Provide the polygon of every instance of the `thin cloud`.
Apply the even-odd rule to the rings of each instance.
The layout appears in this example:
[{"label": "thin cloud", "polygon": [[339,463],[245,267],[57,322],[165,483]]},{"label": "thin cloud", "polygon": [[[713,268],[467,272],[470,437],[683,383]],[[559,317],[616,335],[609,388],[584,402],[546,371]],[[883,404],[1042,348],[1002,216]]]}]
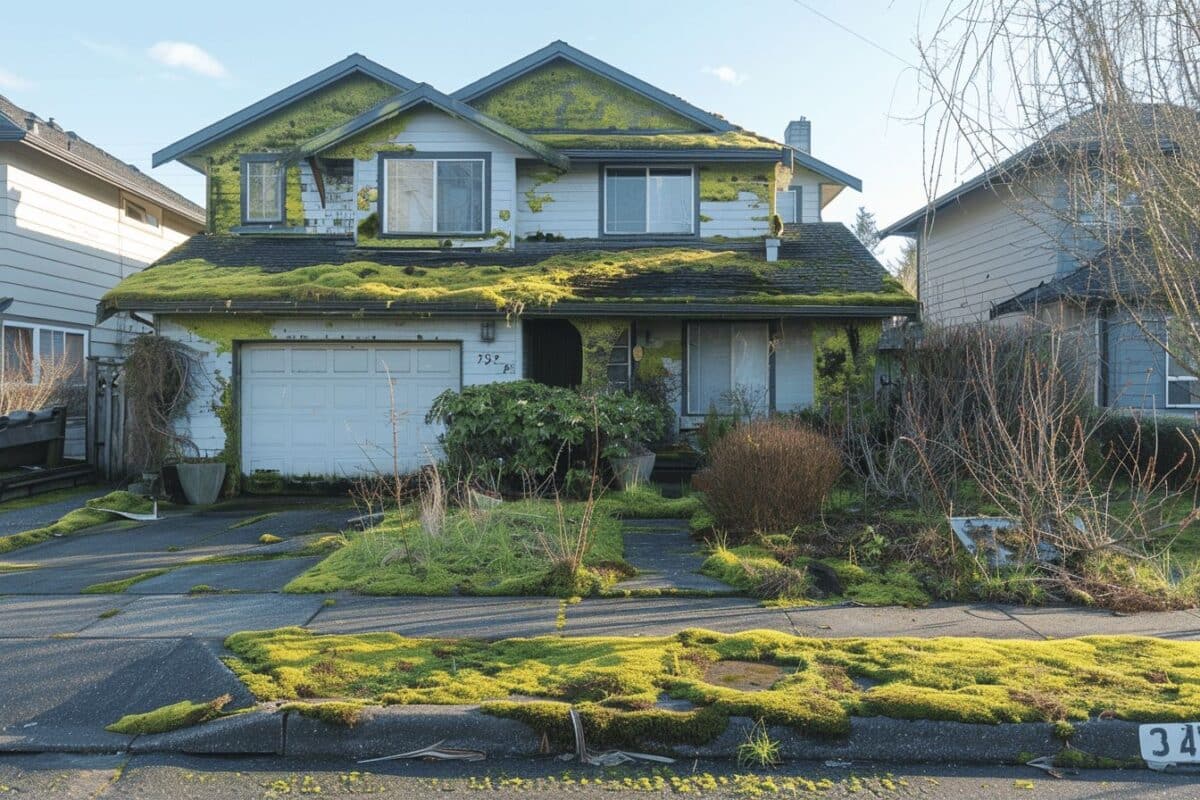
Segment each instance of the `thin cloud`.
[{"label": "thin cloud", "polygon": [[729,85],[734,86],[740,85],[746,81],[748,76],[727,65],[722,65],[715,67],[704,67],[702,72],[717,78],[720,81]]},{"label": "thin cloud", "polygon": [[116,61],[128,61],[131,57],[129,50],[123,45],[95,40],[78,34],[74,38],[79,45],[96,55]]},{"label": "thin cloud", "polygon": [[183,69],[205,77],[218,78],[227,77],[229,73],[223,64],[213,56],[195,44],[177,41],[159,41],[147,51],[150,58],[168,67]]},{"label": "thin cloud", "polygon": [[3,68],[0,68],[0,88],[17,91],[32,88],[32,83],[28,80],[18,75]]}]

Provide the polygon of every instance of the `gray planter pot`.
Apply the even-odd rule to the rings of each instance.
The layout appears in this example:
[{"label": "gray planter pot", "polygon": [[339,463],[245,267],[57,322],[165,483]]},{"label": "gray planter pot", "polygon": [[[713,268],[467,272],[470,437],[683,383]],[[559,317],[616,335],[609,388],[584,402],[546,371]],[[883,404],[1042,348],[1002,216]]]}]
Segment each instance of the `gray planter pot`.
[{"label": "gray planter pot", "polygon": [[610,462],[619,488],[624,489],[648,483],[655,464],[656,454],[650,453],[644,455],[631,456],[623,458],[611,458]]},{"label": "gray planter pot", "polygon": [[179,480],[184,493],[189,503],[193,505],[210,505],[216,501],[223,485],[226,469],[226,464],[219,462],[215,463],[179,463],[176,468]]}]

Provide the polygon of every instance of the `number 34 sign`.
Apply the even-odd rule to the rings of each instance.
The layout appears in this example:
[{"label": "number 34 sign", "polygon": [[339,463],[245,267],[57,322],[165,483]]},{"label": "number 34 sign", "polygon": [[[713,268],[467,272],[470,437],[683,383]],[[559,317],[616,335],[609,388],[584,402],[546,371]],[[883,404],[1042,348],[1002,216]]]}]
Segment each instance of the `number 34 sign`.
[{"label": "number 34 sign", "polygon": [[1151,769],[1161,769],[1174,764],[1189,764],[1200,763],[1200,723],[1163,723],[1139,725],[1139,735],[1141,755]]}]

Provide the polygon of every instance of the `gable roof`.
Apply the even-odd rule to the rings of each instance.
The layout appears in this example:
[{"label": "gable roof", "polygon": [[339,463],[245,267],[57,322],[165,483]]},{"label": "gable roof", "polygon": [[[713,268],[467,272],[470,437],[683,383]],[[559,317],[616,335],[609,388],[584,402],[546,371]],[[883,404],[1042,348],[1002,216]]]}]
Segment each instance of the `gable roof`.
[{"label": "gable roof", "polygon": [[856,191],[862,191],[862,183],[860,179],[812,156],[808,153],[788,146],[787,151],[794,164],[797,164],[821,176],[842,184]]},{"label": "gable roof", "polygon": [[[1089,152],[1098,150],[1101,145],[1099,139],[1105,128],[1101,117],[1108,112],[1104,106],[1098,106],[1086,112],[1075,115],[1016,153],[971,179],[959,185],[880,231],[880,237],[896,235],[916,236],[920,225],[929,214],[940,210],[976,189],[988,187],[996,180],[1002,180],[1029,165],[1050,158],[1068,148],[1086,148]],[[1159,143],[1166,149],[1173,145],[1166,132],[1171,124],[1178,124],[1180,114],[1190,116],[1191,123],[1198,124],[1196,111],[1170,104],[1144,103],[1133,108],[1135,116],[1132,124],[1158,134]]]},{"label": "gable roof", "polygon": [[719,116],[703,110],[682,99],[569,45],[566,41],[557,40],[531,54],[527,55],[452,93],[453,98],[468,103],[538,68],[558,59],[565,60],[594,73],[661,105],[679,115],[715,132],[731,131],[736,127]]},{"label": "gable roof", "polygon": [[20,142],[37,149],[59,160],[184,217],[202,226],[206,218],[204,209],[172,189],[72,132],[64,130],[52,121],[43,120],[0,94],[0,141]]},{"label": "gable roof", "polygon": [[248,124],[258,120],[286,106],[291,103],[355,73],[359,73],[393,86],[399,91],[406,91],[416,86],[415,82],[400,74],[386,68],[360,54],[355,53],[220,120],[154,153],[152,163],[154,167],[182,157]]},{"label": "gable roof", "polygon": [[300,145],[295,152],[289,155],[289,160],[314,155],[378,123],[394,117],[417,106],[428,105],[452,116],[458,117],[518,146],[561,170],[569,166],[568,158],[530,136],[443,93],[426,83],[420,83],[413,89],[390,98],[337,127],[317,135]]}]

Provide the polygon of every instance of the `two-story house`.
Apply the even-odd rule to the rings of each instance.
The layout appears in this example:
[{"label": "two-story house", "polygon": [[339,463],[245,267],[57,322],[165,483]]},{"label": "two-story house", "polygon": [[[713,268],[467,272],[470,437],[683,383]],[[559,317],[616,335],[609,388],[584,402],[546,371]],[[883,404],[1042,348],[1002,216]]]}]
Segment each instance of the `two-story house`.
[{"label": "two-story house", "polygon": [[[555,42],[447,95],[356,54],[160,150],[154,163],[179,160],[208,176],[208,229],[106,295],[100,313],[153,313],[159,332],[198,350],[217,384],[189,410],[186,432],[202,451],[219,454],[244,473],[270,469],[285,475],[361,474],[383,453],[391,466],[391,407],[401,413],[397,460],[410,470],[426,463],[439,431],[424,420],[432,399],[449,387],[524,378],[565,386],[668,381],[679,428],[695,427],[710,409],[795,410],[814,401],[814,335],[824,327],[880,324],[880,319],[913,311],[913,302],[843,225],[821,222],[821,208],[859,180],[811,155],[811,124],[803,119],[790,124],[786,144],[754,134],[564,43]],[[773,261],[763,243],[776,213],[786,222],[782,246]]]},{"label": "two-story house", "polygon": [[[1095,174],[1077,177],[1099,153],[1101,124],[1094,111],[1077,115],[1019,152],[883,229],[880,235],[912,237],[918,244],[918,298],[925,323],[944,326],[994,321],[1002,325],[1033,318],[1076,331],[1097,405],[1122,409],[1175,411],[1189,414],[1200,407],[1200,381],[1174,363],[1156,340],[1165,335],[1165,320],[1144,312],[1136,322],[1115,293],[1133,298],[1134,271],[1125,262],[1137,241],[1138,200],[1134,193],[1118,201],[1097,190]],[[1151,132],[1165,129],[1160,107],[1148,105],[1139,108],[1138,121]]]},{"label": "two-story house", "polygon": [[[204,228],[204,209],[49,119],[42,119],[0,95],[0,266],[0,297],[11,301],[0,315],[0,380],[38,382],[48,360],[83,384],[87,356],[118,358],[130,332],[147,329],[129,316],[96,323],[96,305],[104,293]],[[83,457],[83,408],[73,408],[69,426],[70,456]]]}]

